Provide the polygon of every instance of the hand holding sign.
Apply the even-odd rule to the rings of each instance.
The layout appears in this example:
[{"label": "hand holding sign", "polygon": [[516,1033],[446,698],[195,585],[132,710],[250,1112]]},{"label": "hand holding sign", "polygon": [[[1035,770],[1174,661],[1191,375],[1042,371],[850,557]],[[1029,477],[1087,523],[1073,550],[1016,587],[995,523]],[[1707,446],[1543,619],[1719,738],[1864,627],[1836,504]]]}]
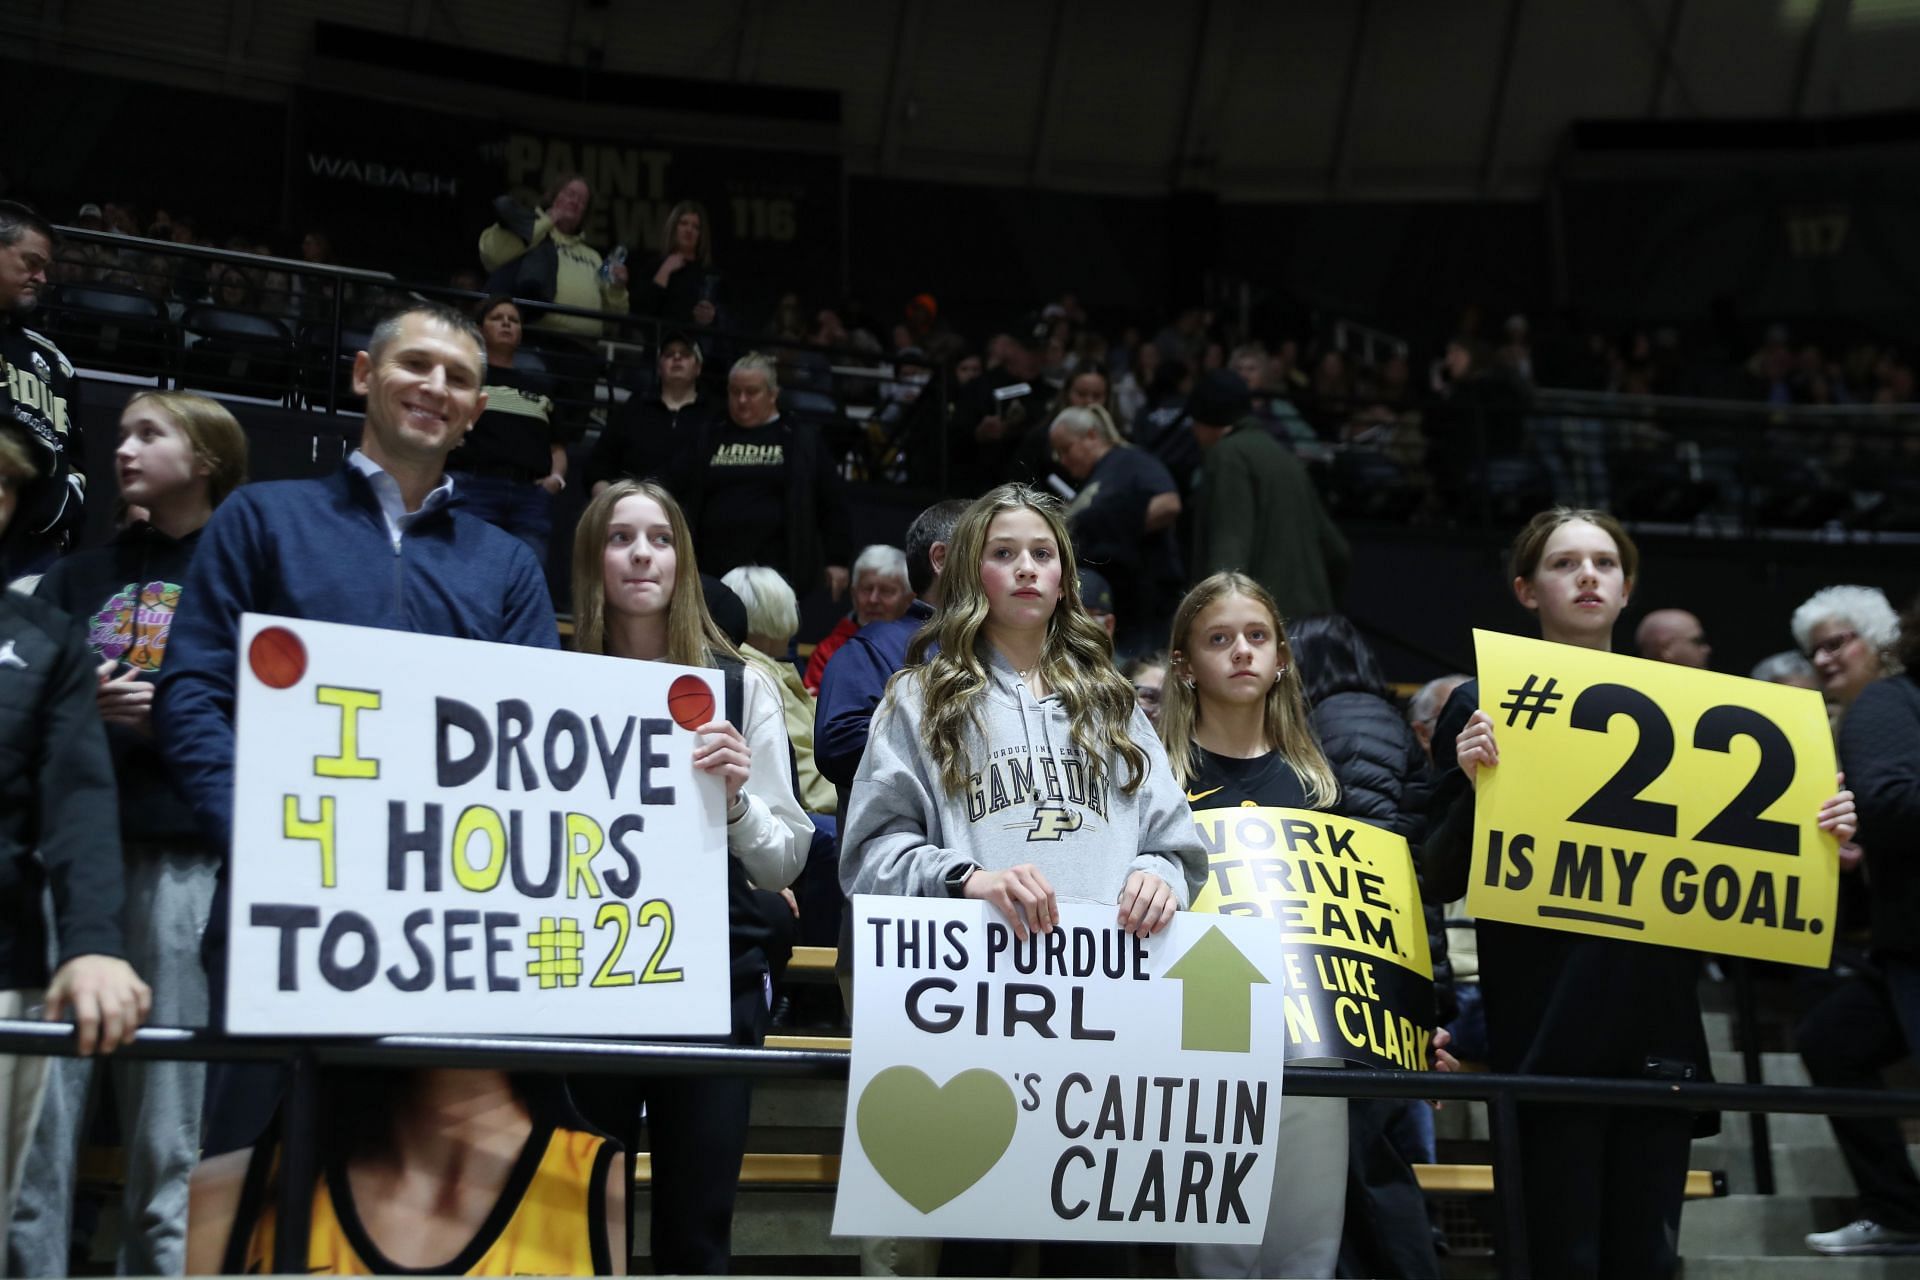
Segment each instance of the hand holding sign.
[{"label": "hand holding sign", "polygon": [[1001,871],[977,868],[969,875],[962,888],[962,897],[987,902],[995,906],[1010,923],[1017,939],[1025,942],[1030,928],[1042,934],[1050,931],[1059,913],[1055,892],[1037,866],[1030,864],[1021,864]]},{"label": "hand holding sign", "polygon": [[1843,848],[1850,846],[1857,827],[1855,800],[1853,793],[1845,788],[1845,774],[1836,774],[1836,786],[1840,789],[1823,804],[1816,823],[1821,830],[1831,833]]},{"label": "hand holding sign", "polygon": [[1129,876],[1119,898],[1119,921],[1123,929],[1142,938],[1157,934],[1170,923],[1178,906],[1177,898],[1171,886],[1157,874],[1143,870],[1135,870]]},{"label": "hand holding sign", "polygon": [[751,748],[737,728],[725,719],[702,724],[697,730],[702,740],[692,754],[692,762],[695,768],[719,777],[725,784],[728,803],[736,802],[749,776],[752,756]]},{"label": "hand holding sign", "polygon": [[1476,916],[1598,935],[1812,965],[1827,963],[1835,893],[1835,836],[1852,834],[1852,796],[1828,796],[1826,779],[1834,775],[1832,743],[1821,701],[1806,691],[1488,632],[1476,632],[1483,706],[1462,733],[1456,756],[1477,787],[1475,861],[1467,906]]}]

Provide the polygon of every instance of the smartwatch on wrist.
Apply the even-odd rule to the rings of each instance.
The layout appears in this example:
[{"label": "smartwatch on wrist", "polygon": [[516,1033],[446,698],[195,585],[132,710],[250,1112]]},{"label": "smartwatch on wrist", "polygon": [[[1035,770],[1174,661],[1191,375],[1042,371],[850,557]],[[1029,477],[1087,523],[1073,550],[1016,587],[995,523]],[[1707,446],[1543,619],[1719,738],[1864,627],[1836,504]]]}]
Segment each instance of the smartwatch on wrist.
[{"label": "smartwatch on wrist", "polygon": [[943,880],[948,896],[955,898],[963,897],[965,885],[972,874],[980,868],[978,863],[967,862],[951,869],[945,874]]}]

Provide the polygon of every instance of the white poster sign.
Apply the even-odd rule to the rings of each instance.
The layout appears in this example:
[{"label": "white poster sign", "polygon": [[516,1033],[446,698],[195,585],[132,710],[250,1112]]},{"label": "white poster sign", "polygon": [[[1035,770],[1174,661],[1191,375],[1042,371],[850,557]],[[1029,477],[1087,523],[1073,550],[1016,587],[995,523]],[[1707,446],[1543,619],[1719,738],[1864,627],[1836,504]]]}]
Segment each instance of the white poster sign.
[{"label": "white poster sign", "polygon": [[998,909],[980,902],[862,896],[853,899],[856,1007],[847,1117],[834,1226],[836,1235],[1009,1239],[1250,1243],[1262,1238],[1274,1170],[1285,1042],[1282,935],[1268,921],[1180,913],[1161,935],[1142,941],[1117,928],[1115,907],[1064,903],[1055,929],[1020,943]]},{"label": "white poster sign", "polygon": [[723,784],[691,767],[695,727],[719,717],[723,681],[715,671],[247,614],[239,651],[228,997],[230,1030],[243,1034],[503,1033],[630,1036],[723,1035],[730,1029]]}]

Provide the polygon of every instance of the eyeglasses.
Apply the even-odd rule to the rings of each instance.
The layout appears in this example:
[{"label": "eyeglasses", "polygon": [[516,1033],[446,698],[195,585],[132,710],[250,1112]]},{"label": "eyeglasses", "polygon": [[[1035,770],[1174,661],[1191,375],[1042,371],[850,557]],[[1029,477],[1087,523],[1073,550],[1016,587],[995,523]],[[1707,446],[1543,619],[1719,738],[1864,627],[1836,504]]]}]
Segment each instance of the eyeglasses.
[{"label": "eyeglasses", "polygon": [[1135,685],[1134,689],[1137,700],[1147,703],[1157,703],[1161,701],[1163,691],[1158,687],[1139,685]]},{"label": "eyeglasses", "polygon": [[1806,649],[1805,654],[1810,660],[1821,655],[1833,655],[1858,638],[1858,633],[1854,631],[1839,632],[1813,644]]}]

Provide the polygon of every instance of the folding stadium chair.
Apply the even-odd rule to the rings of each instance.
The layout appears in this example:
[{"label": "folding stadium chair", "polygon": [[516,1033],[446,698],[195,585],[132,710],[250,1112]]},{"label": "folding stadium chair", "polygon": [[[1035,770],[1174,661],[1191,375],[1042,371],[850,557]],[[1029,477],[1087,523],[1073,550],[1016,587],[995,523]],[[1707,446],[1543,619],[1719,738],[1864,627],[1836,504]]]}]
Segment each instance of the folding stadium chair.
[{"label": "folding stadium chair", "polygon": [[294,395],[297,362],[294,339],[289,323],[278,318],[208,305],[196,305],[187,309],[180,322],[189,340],[181,361],[180,383],[205,390],[249,395],[286,401]]},{"label": "folding stadium chair", "polygon": [[165,303],[133,288],[104,284],[74,283],[56,286],[46,311],[48,333],[76,366],[125,373],[148,375],[164,381],[174,370],[179,341]]}]

